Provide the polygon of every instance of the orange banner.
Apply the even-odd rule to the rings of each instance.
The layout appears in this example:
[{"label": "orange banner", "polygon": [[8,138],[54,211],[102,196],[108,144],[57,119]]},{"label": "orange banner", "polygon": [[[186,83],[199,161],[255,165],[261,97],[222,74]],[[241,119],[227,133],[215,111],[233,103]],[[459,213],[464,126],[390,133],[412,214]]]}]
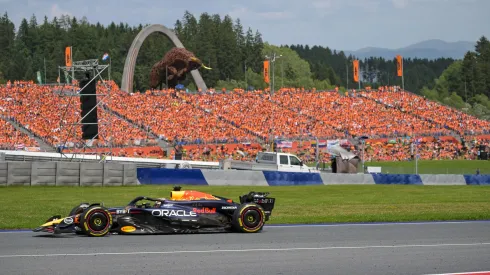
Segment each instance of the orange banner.
[{"label": "orange banner", "polygon": [[397,62],[397,74],[398,76],[402,76],[403,74],[403,66],[402,61],[403,63],[402,57],[399,55],[396,56]]},{"label": "orange banner", "polygon": [[353,76],[354,82],[359,82],[359,60],[353,60]]},{"label": "orange banner", "polygon": [[66,47],[65,50],[65,63],[67,67],[71,67],[72,65],[72,58],[71,47]]},{"label": "orange banner", "polygon": [[264,80],[267,84],[268,83],[270,82],[269,73],[269,61],[264,61],[264,67],[263,72]]}]

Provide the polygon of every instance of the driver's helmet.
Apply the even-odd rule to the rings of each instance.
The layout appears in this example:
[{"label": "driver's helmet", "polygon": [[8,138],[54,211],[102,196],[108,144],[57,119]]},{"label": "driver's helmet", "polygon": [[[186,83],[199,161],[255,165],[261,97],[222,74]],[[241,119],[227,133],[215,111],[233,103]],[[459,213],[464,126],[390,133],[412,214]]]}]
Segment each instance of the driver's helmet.
[{"label": "driver's helmet", "polygon": [[154,207],[155,208],[160,208],[162,204],[162,201],[164,201],[167,199],[163,198],[158,198],[158,200],[162,200],[160,201],[156,201]]}]

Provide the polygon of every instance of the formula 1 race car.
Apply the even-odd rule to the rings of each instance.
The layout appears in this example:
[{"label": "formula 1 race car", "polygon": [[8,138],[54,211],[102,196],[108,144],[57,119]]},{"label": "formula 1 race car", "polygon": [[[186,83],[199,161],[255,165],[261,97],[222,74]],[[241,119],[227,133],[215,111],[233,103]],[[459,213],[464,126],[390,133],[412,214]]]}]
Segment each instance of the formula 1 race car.
[{"label": "formula 1 race car", "polygon": [[124,207],[107,208],[99,203],[82,203],[72,209],[67,217],[55,216],[48,219],[45,223],[32,231],[37,232],[47,232],[56,234],[65,233],[73,233],[91,236],[100,237],[110,234],[160,234],[183,233],[220,232],[234,232],[255,233],[261,231],[266,221],[268,221],[275,204],[275,198],[268,198],[269,193],[251,192],[239,197],[239,203],[229,199],[197,191],[183,191],[177,186],[170,193],[170,199],[158,198],[157,199],[141,196],[135,198]]}]

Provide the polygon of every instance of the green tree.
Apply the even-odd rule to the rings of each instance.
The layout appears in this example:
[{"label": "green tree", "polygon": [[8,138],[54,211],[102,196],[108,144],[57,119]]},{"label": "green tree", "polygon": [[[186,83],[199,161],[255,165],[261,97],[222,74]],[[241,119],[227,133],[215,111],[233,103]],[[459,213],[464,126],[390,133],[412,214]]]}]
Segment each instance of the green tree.
[{"label": "green tree", "polygon": [[270,64],[270,76],[271,86],[274,79],[274,90],[279,90],[282,86],[287,87],[296,87],[313,88],[315,84],[309,63],[301,58],[296,52],[287,47],[279,47],[265,43],[262,54],[263,57],[267,56],[272,57],[275,53],[276,57],[276,61]]},{"label": "green tree", "polygon": [[246,57],[245,59],[246,47],[245,49],[246,40],[242,25],[240,19],[236,19],[233,32],[234,32],[236,41],[237,49],[237,57],[238,61],[235,66],[235,78],[238,79],[242,79],[242,81],[245,77],[245,65]]},{"label": "green tree", "polygon": [[463,60],[459,60],[450,65],[447,69],[443,71],[439,78],[435,80],[435,84],[433,90],[426,87],[421,91],[428,99],[437,100],[447,105],[466,111],[471,114],[484,119],[490,119],[490,104],[488,98],[489,90],[487,86],[487,82],[490,62],[490,44],[486,38],[482,36],[475,46],[475,52],[467,52]]},{"label": "green tree", "polygon": [[[216,63],[216,59],[217,51],[215,47],[214,37],[218,37],[217,31],[214,27],[214,24],[211,16],[206,13],[202,13],[199,20],[198,39],[200,46],[196,52],[198,56],[206,66],[212,67],[212,70],[201,70],[201,74],[206,81],[207,85],[211,87],[215,86],[219,78],[219,68]],[[215,61],[213,64],[211,60]]]},{"label": "green tree", "polygon": [[0,19],[0,69],[4,74],[4,78],[15,80],[13,77],[14,73],[10,67],[11,63],[11,55],[14,51],[15,27],[13,23],[9,18],[7,13],[5,11],[4,15]]},{"label": "green tree", "polygon": [[435,101],[439,101],[439,95],[436,90],[432,90],[426,87],[423,87],[421,93],[421,95],[425,97],[430,100]]},{"label": "green tree", "polygon": [[253,43],[250,50],[251,54],[250,66],[254,72],[261,72],[263,71],[263,67],[264,55],[263,56],[264,42],[262,36],[257,30],[254,35]]},{"label": "green tree", "polygon": [[478,79],[476,79],[477,83],[477,89],[478,93],[481,93],[490,96],[490,43],[488,39],[483,35],[477,42],[475,47],[475,51],[477,55],[477,65],[479,73]]},{"label": "green tree", "polygon": [[[476,63],[476,54],[472,52],[467,52],[463,60],[462,71],[462,77],[464,82],[465,88],[465,93],[469,95],[473,95],[476,94],[476,81],[475,79],[478,75]],[[466,100],[468,99],[468,95],[465,95]]]},{"label": "green tree", "polygon": [[250,87],[253,89],[260,89],[262,90],[269,86],[264,82],[263,75],[262,73],[258,73],[254,72],[251,68],[248,68],[246,73],[247,83],[245,84],[249,85],[246,87]]},{"label": "green tree", "polygon": [[226,16],[223,20],[220,25],[219,32],[219,38],[217,58],[218,60],[218,65],[220,69],[220,79],[225,80],[238,79],[237,66],[240,62],[239,49],[237,43],[236,38],[233,27],[233,22],[230,16]]}]

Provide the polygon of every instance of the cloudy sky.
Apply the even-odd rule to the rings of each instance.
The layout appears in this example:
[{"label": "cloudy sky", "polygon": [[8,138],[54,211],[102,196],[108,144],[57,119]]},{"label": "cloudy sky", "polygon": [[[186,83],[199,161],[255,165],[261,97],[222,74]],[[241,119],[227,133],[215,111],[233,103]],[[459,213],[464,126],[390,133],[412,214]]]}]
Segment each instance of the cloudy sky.
[{"label": "cloudy sky", "polygon": [[476,41],[482,34],[490,38],[490,0],[245,0],[241,1],[229,0],[182,0],[178,1],[162,0],[67,0],[63,1],[45,0],[0,0],[0,10],[2,14],[6,11],[17,26],[22,18],[30,18],[34,13],[40,23],[45,15],[49,18],[63,14],[79,17],[86,16],[90,22],[99,22],[105,25],[111,22],[126,22],[130,25],[153,23],[163,24],[171,27],[181,17],[186,9],[197,16],[203,12],[225,14],[241,19],[244,26],[259,30],[263,35],[264,40],[274,44],[316,44],[344,50],[355,50],[366,47],[400,48],[426,39],[441,39],[449,42],[458,41]]}]

